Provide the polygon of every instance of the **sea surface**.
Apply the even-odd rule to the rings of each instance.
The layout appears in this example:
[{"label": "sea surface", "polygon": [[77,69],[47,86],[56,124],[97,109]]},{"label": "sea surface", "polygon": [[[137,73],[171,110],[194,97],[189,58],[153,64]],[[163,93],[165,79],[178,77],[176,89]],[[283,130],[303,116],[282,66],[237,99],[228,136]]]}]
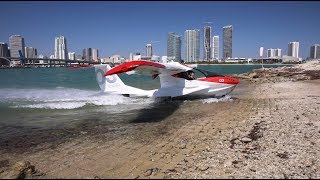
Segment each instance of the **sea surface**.
[{"label": "sea surface", "polygon": [[[165,117],[163,112],[170,112],[186,103],[192,103],[192,100],[180,100],[177,107],[177,101],[160,101],[150,98],[132,98],[119,95],[109,95],[101,92],[95,78],[95,72],[93,67],[89,68],[68,69],[67,67],[56,67],[52,68],[32,68],[10,69],[0,69],[0,143],[7,142],[12,137],[22,136],[37,131],[74,128],[93,124],[105,125],[117,123],[120,124],[125,124],[137,118],[139,113],[149,111],[144,119],[155,119],[160,120]],[[153,80],[151,76],[134,74],[130,75],[124,73],[119,75],[125,84],[144,89],[154,89],[160,87],[159,78]],[[215,72],[219,74],[226,75],[238,74],[248,72],[254,69],[261,68],[261,65],[198,65],[198,68]],[[231,95],[220,99],[215,98],[196,100],[205,103],[219,103],[219,101],[227,101],[232,99]],[[264,65],[265,68],[281,66],[279,65]]]}]

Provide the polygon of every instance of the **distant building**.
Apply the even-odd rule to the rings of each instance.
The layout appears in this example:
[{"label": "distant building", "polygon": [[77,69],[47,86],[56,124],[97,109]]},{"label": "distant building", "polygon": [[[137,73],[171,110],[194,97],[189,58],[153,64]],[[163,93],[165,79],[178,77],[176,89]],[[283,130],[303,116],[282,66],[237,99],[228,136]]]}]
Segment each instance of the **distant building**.
[{"label": "distant building", "polygon": [[198,62],[200,59],[200,34],[199,30],[186,30],[185,33],[185,46],[186,56],[185,61],[188,62]]},{"label": "distant building", "polygon": [[167,63],[167,56],[162,56],[160,62],[163,63]]},{"label": "distant building", "polygon": [[94,49],[93,47],[92,52],[92,59],[94,62],[98,62],[99,60],[99,54],[98,49]]},{"label": "distant building", "polygon": [[294,57],[299,58],[299,42],[289,42],[288,45],[288,56],[290,56]]},{"label": "distant building", "polygon": [[68,52],[68,59],[71,60],[75,60],[76,58],[75,52]]},{"label": "distant building", "polygon": [[106,59],[105,58],[105,62],[110,63],[116,63],[119,64],[120,63],[125,59],[119,55],[112,55],[112,56]]},{"label": "distant building", "polygon": [[[6,43],[2,42],[0,42],[0,57],[10,57],[8,46]],[[4,59],[0,59],[0,66],[4,65],[8,65],[10,64],[8,60]]]},{"label": "distant building", "polygon": [[90,48],[85,48],[84,50],[83,48],[83,53],[82,58],[86,61],[91,61],[92,59],[92,49]]},{"label": "distant building", "polygon": [[318,44],[314,44],[316,45],[311,46],[310,51],[310,58],[313,59],[320,59],[320,45]]},{"label": "distant building", "polygon": [[283,63],[294,62],[298,62],[302,59],[295,57],[291,56],[283,55],[282,60]]},{"label": "distant building", "polygon": [[268,49],[267,52],[267,57],[270,58],[281,58],[281,52],[282,50],[278,48],[276,49]]},{"label": "distant building", "polygon": [[[25,51],[24,49],[25,53],[25,57],[28,58],[37,58],[37,49],[32,47],[25,47]],[[27,60],[26,64],[27,63],[32,63],[32,60]]]},{"label": "distant building", "polygon": [[146,56],[151,57],[153,55],[152,48],[152,44],[147,44],[146,47]]},{"label": "distant building", "polygon": [[175,61],[179,62],[181,59],[181,36],[177,35],[173,32],[169,32],[168,34],[167,41],[167,57],[169,57],[174,61]]},{"label": "distant building", "polygon": [[154,55],[152,55],[151,60],[151,61],[160,62],[160,56]]},{"label": "distant building", "polygon": [[213,57],[212,55],[213,59],[218,60],[219,60],[219,36],[214,36],[213,39]]},{"label": "distant building", "polygon": [[211,36],[212,30],[211,26],[205,26],[204,29],[204,43],[203,41],[204,45],[204,61],[210,61],[211,59],[211,47],[212,45],[211,40]]},{"label": "distant building", "polygon": [[55,37],[55,59],[68,59],[67,42],[65,37],[63,36],[58,36],[60,37]]},{"label": "distant building", "polygon": [[223,29],[223,58],[224,60],[230,58],[232,58],[232,37],[233,29],[232,25],[228,25],[230,26],[224,26]]},{"label": "distant building", "polygon": [[140,54],[136,53],[138,54],[133,55],[133,60],[141,60],[141,56],[142,58],[141,54]]},{"label": "distant building", "polygon": [[37,49],[32,47],[25,47],[25,57],[28,58],[37,58]]},{"label": "distant building", "polygon": [[19,49],[22,53],[24,57],[25,55],[25,50],[24,52],[25,47],[25,43],[24,38],[20,35],[13,35],[9,37],[9,39],[10,53],[11,57],[20,57],[19,53]]},{"label": "distant building", "polygon": [[83,56],[79,54],[77,55],[76,56],[76,60],[83,60],[82,57]]},{"label": "distant building", "polygon": [[0,57],[10,57],[8,46],[6,43],[2,42],[0,42]]},{"label": "distant building", "polygon": [[129,61],[132,61],[133,59],[133,53],[130,53],[129,56]]},{"label": "distant building", "polygon": [[55,55],[50,55],[49,59],[55,59]]}]

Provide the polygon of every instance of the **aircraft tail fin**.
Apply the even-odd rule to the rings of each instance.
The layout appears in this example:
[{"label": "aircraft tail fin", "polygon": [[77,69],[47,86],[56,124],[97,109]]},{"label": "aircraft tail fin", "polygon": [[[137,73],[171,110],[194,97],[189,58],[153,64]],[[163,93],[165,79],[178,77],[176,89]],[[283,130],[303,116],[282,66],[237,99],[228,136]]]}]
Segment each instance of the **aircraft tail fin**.
[{"label": "aircraft tail fin", "polygon": [[107,71],[111,69],[110,65],[106,64],[102,64],[100,65],[95,65],[95,71],[97,83],[98,83],[101,90],[105,92],[113,92],[120,91],[124,88],[127,86],[122,82],[122,81],[117,74],[116,74],[105,76],[104,75]]}]

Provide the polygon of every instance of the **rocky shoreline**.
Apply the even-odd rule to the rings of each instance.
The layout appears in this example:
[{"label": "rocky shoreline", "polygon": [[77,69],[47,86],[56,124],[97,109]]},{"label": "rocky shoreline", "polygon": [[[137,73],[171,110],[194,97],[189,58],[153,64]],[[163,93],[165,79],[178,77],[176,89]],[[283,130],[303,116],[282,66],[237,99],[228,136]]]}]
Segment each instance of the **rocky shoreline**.
[{"label": "rocky shoreline", "polygon": [[233,75],[240,79],[240,84],[231,95],[231,99],[217,103],[187,102],[168,117],[160,122],[150,123],[137,123],[127,128],[119,127],[112,127],[113,132],[97,127],[93,130],[97,133],[85,134],[52,147],[49,142],[45,144],[39,144],[36,148],[40,151],[33,151],[29,149],[6,151],[0,150],[0,178],[7,178],[11,179],[20,178],[120,178],[223,178],[308,178],[315,179],[320,178],[320,75],[320,63],[316,61],[289,67],[259,69],[247,74]]},{"label": "rocky shoreline", "polygon": [[252,82],[275,82],[292,81],[309,80],[320,79],[320,74],[319,70],[320,68],[319,61],[312,61],[314,62],[309,62],[305,64],[299,64],[292,67],[288,67],[284,66],[285,67],[271,68],[264,68],[256,69],[248,73],[239,74],[237,75],[232,75],[235,77],[249,80]]}]

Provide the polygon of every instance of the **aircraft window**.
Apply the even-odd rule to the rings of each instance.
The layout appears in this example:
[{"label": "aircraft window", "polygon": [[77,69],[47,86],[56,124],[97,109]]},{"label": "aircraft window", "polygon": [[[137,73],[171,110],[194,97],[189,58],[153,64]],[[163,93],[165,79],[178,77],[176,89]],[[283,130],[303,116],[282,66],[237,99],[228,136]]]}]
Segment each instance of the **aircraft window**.
[{"label": "aircraft window", "polygon": [[218,74],[214,72],[209,71],[196,68],[193,69],[196,70],[203,74],[205,77],[210,77],[223,76],[223,75]]},{"label": "aircraft window", "polygon": [[188,80],[192,80],[196,79],[196,76],[194,71],[190,70],[189,71],[181,72],[174,75],[176,77],[183,78]]}]

